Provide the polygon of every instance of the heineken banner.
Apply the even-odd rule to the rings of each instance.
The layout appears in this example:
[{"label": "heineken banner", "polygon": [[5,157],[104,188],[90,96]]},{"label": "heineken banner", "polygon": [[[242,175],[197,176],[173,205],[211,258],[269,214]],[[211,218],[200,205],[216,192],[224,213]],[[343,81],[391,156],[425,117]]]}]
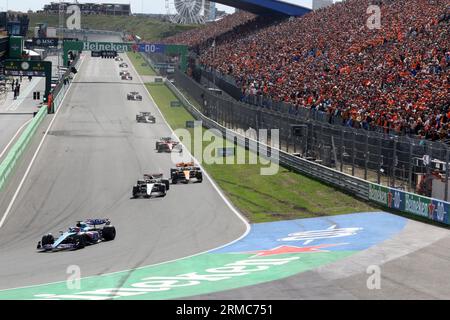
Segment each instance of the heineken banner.
[{"label": "heineken banner", "polygon": [[427,218],[441,223],[450,224],[449,215],[450,203],[421,196],[409,193],[399,190],[385,187],[375,184],[370,184],[369,191],[369,199],[381,205],[407,213]]},{"label": "heineken banner", "polygon": [[123,52],[127,52],[132,51],[132,48],[133,44],[129,43],[123,43],[103,42],[84,42],[83,45],[83,50],[86,51],[110,51]]}]

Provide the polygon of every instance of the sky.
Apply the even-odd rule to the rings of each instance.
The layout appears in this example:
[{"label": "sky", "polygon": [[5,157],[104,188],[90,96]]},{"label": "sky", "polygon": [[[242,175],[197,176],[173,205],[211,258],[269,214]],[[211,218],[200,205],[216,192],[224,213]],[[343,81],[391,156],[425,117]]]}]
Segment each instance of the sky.
[{"label": "sky", "polygon": [[[85,0],[79,0],[80,3],[86,2],[109,3],[131,3],[133,13],[141,13],[143,8],[144,13],[166,13],[165,4],[165,0]],[[0,11],[4,11],[8,8],[10,10],[26,12],[30,9],[34,11],[42,9],[44,5],[52,2],[52,0],[4,0],[0,0]],[[310,8],[312,7],[312,0],[284,0],[284,1],[304,6]],[[225,9],[228,12],[234,12],[234,9],[222,5],[218,5],[218,9],[223,10]],[[58,0],[53,0],[54,2],[58,2]]]}]

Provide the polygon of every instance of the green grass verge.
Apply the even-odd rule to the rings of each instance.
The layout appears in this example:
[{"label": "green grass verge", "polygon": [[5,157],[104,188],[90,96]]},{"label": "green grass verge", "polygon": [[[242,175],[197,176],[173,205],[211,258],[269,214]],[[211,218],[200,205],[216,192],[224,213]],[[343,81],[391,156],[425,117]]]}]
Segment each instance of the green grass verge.
[{"label": "green grass verge", "polygon": [[[279,173],[273,176],[260,176],[261,165],[235,165],[203,164],[204,167],[237,208],[247,216],[253,223],[326,216],[358,212],[379,211],[368,204],[325,184],[290,171],[281,167]],[[172,108],[169,102],[179,100],[166,85],[156,84],[146,84],[147,87],[161,111],[173,129],[185,128],[185,122],[194,119],[184,108]],[[248,158],[249,152],[245,151]],[[204,146],[208,145],[205,141]]]},{"label": "green grass verge", "polygon": [[[179,25],[145,17],[127,16],[112,16],[90,15],[83,15],[81,22],[82,28],[87,28],[96,30],[123,31],[138,35],[145,41],[155,41],[198,27],[193,25]],[[32,35],[35,27],[37,23],[46,23],[51,27],[58,27],[59,23],[59,16],[41,13],[29,13],[30,21],[30,30],[29,34]]]},{"label": "green grass verge", "polygon": [[[128,52],[127,54],[130,60],[133,64],[138,73],[142,76],[156,76],[157,74],[153,68],[143,59],[140,53]],[[145,66],[142,65],[145,63]]]}]

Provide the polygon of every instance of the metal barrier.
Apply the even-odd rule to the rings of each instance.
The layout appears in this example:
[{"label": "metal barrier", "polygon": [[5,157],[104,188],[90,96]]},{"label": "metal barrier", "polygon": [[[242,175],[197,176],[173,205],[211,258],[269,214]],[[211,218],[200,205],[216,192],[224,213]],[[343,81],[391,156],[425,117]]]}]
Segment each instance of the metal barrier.
[{"label": "metal barrier", "polygon": [[[392,188],[387,188],[353,176],[344,173],[319,164],[313,161],[309,161],[278,149],[274,152],[274,148],[253,139],[240,134],[223,126],[205,115],[193,105],[188,100],[172,82],[166,80],[166,84],[169,88],[178,98],[195,119],[201,121],[206,128],[219,130],[224,138],[233,137],[237,145],[246,148],[255,153],[272,155],[273,153],[279,154],[279,159],[274,159],[284,166],[290,169],[336,187],[352,194],[364,200],[375,202],[388,208],[428,218],[428,219],[449,225],[449,215],[450,203],[416,195]],[[384,193],[375,191],[373,190],[383,190]]]},{"label": "metal barrier", "polygon": [[[78,54],[75,59],[71,65],[63,76],[62,79],[57,85],[53,91],[53,96],[54,110],[56,111],[59,107],[65,94],[70,86],[70,82],[71,68],[74,67],[77,69],[79,65],[80,61],[80,57]],[[67,79],[69,82],[65,83],[63,79]]]}]

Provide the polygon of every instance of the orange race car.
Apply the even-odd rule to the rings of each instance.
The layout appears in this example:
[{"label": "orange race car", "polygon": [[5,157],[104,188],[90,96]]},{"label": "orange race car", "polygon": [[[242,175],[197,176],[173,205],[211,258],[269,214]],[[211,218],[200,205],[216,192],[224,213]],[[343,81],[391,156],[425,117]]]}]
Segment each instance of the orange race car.
[{"label": "orange race car", "polygon": [[181,163],[177,164],[175,169],[171,169],[171,174],[172,184],[176,184],[179,182],[184,183],[188,183],[194,181],[198,183],[202,183],[203,177],[202,171],[200,167],[196,167],[192,161],[191,163]]}]

